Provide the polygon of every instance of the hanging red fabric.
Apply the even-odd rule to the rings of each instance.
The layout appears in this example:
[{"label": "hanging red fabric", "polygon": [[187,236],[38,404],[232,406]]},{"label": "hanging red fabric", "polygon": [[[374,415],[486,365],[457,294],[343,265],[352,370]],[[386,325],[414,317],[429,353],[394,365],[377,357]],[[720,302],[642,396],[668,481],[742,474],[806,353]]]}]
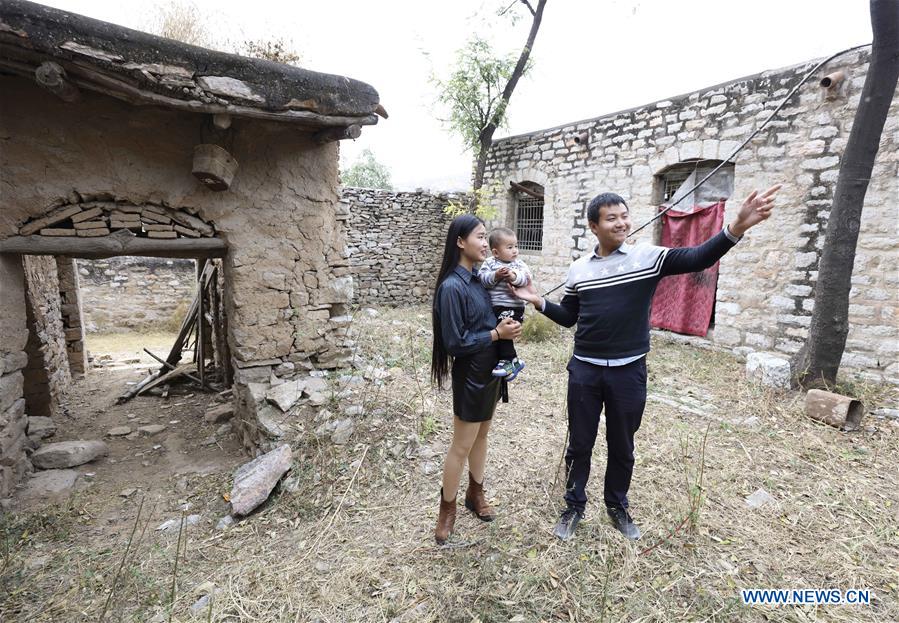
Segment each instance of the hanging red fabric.
[{"label": "hanging red fabric", "polygon": [[[665,277],[660,281],[653,299],[651,318],[651,326],[689,335],[705,336],[708,331],[715,302],[719,264],[715,265],[701,272]],[[703,208],[696,207],[693,212],[687,213],[671,210],[662,217],[662,232],[660,245],[671,248],[693,246],[701,244],[722,230],[726,203],[722,201]]]}]

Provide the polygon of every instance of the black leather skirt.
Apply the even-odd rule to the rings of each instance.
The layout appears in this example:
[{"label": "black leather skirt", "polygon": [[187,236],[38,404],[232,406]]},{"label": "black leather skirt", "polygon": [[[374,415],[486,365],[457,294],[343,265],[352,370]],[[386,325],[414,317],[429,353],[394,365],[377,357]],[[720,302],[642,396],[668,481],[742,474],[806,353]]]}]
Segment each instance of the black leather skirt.
[{"label": "black leather skirt", "polygon": [[470,356],[454,358],[451,377],[452,378],[453,408],[455,416],[464,421],[471,422],[480,422],[492,419],[496,406],[501,394],[501,379],[491,374],[498,361],[498,357],[495,342],[488,347]]}]

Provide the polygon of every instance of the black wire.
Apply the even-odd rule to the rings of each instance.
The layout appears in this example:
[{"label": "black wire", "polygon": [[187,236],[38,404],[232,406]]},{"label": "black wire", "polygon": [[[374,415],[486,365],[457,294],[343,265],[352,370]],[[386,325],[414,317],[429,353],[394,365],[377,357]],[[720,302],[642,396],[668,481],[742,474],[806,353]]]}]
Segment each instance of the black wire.
[{"label": "black wire", "polygon": [[[691,194],[720,170],[724,165],[729,163],[783,108],[796,92],[804,84],[824,65],[839,56],[868,46],[869,44],[864,44],[840,51],[821,61],[802,78],[791,90],[763,123],[744,140],[727,158],[722,160],[716,167],[679,199],[668,206],[645,223],[629,234],[628,239],[632,237],[660,218],[671,209]],[[541,295],[544,297],[564,286],[565,281]]]}]

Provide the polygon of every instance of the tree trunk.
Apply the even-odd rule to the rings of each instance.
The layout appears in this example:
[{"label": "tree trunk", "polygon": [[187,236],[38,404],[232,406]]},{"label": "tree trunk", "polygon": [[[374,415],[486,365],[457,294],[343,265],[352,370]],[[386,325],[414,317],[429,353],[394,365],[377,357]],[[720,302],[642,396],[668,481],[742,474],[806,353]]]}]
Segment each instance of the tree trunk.
[{"label": "tree trunk", "polygon": [[873,35],[871,60],[858,107],[840,168],[832,209],[828,220],[814,293],[814,306],[808,339],[793,360],[794,378],[805,387],[834,384],[849,330],[848,311],[851,280],[864,200],[883,128],[899,77],[899,0],[871,0],[870,7]]},{"label": "tree trunk", "polygon": [[[477,192],[483,185],[483,181],[488,152],[492,145],[492,138],[505,112],[512,94],[525,69],[539,29],[542,21],[543,13],[547,0],[539,0],[537,8],[532,10],[533,18],[527,40],[522,50],[517,63],[502,93],[502,100],[492,118],[480,133],[479,140],[479,148],[475,168],[472,188],[473,190],[472,207],[477,208]],[[531,9],[529,1],[524,3]]]}]

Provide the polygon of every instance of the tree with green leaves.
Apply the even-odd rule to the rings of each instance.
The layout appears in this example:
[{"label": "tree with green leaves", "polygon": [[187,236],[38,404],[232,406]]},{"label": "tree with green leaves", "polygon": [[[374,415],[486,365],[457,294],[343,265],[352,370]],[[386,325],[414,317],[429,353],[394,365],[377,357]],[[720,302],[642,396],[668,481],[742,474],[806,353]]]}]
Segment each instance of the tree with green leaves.
[{"label": "tree with green leaves", "polygon": [[365,188],[392,190],[391,177],[389,169],[377,160],[372,151],[366,147],[360,154],[354,163],[348,169],[341,171],[341,179],[345,186]]},{"label": "tree with green leaves", "polygon": [[522,76],[526,74],[530,66],[530,56],[542,19],[547,0],[538,0],[536,8],[527,0],[518,0],[499,13],[503,16],[518,4],[525,5],[532,19],[527,39],[517,59],[513,55],[503,56],[494,51],[489,42],[477,35],[472,36],[465,47],[458,51],[455,68],[447,79],[431,78],[438,91],[438,101],[449,109],[449,116],[446,122],[451,130],[463,138],[467,147],[476,152],[476,158],[472,188],[473,194],[471,209],[477,210],[488,153],[496,130],[504,124],[509,103],[512,94]]}]

